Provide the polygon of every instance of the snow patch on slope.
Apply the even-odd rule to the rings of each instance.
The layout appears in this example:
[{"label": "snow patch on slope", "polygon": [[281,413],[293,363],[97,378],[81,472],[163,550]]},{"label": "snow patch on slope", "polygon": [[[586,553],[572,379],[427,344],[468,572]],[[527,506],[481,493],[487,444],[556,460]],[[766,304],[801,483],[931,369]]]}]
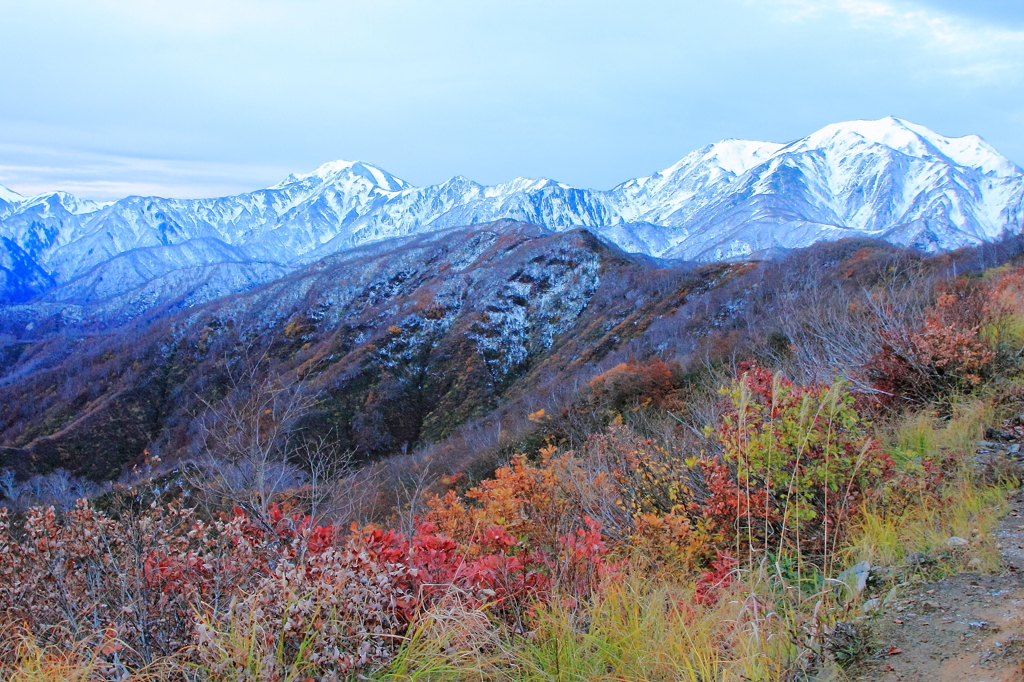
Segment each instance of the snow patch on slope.
[{"label": "snow patch on slope", "polygon": [[10,203],[17,203],[23,201],[25,197],[14,191],[4,186],[0,185],[0,200]]},{"label": "snow patch on slope", "polygon": [[[108,272],[136,272],[122,286],[139,286],[139,278],[218,263],[261,262],[289,268],[368,243],[505,219],[536,223],[560,231],[584,226],[626,250],[650,255],[701,260],[748,257],[753,254],[806,246],[820,240],[865,235],[935,251],[975,244],[1020,231],[1024,210],[1024,172],[975,135],[950,139],[902,119],[836,123],[789,144],[728,140],[697,149],[663,171],[623,183],[607,191],[577,188],[548,179],[519,178],[487,187],[460,176],[433,186],[415,187],[373,165],[357,161],[332,161],[309,173],[292,175],[273,187],[230,197],[193,200],[129,197],[106,206],[57,192],[27,199],[5,189],[0,198],[0,233],[60,286],[136,249],[154,249],[161,257],[123,260]],[[194,250],[170,248],[189,243],[205,253],[200,258]],[[147,263],[141,270],[125,269],[126,263]],[[236,258],[210,244],[223,244]]]}]

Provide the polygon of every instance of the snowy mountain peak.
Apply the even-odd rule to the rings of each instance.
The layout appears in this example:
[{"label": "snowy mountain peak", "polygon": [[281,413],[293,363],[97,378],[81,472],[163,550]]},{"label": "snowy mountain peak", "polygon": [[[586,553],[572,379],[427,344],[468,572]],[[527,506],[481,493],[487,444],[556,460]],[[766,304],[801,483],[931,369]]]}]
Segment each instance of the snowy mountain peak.
[{"label": "snowy mountain peak", "polygon": [[308,183],[317,184],[353,182],[361,179],[386,192],[397,192],[409,187],[408,183],[392,175],[386,171],[374,165],[360,161],[337,160],[323,164],[310,173],[289,175],[284,181],[270,188],[271,190],[282,189],[292,185]]},{"label": "snowy mountain peak", "polygon": [[730,139],[709,145],[688,155],[672,166],[658,174],[667,177],[698,164],[712,164],[734,175],[739,175],[764,162],[785,146],[781,144],[735,139]]},{"label": "snowy mountain peak", "polygon": [[794,153],[809,151],[825,151],[834,150],[848,154],[853,148],[869,145],[879,145],[919,159],[935,155],[935,150],[928,140],[909,128],[899,119],[891,117],[875,120],[859,120],[828,125],[812,134],[786,146],[784,151]]},{"label": "snowy mountain peak", "polygon": [[485,196],[491,197],[513,193],[524,192],[534,192],[552,188],[569,189],[569,185],[544,178],[531,178],[519,177],[510,181],[486,188]]},{"label": "snowy mountain peak", "polygon": [[639,192],[650,194],[678,189],[682,185],[687,185],[721,179],[724,175],[738,176],[767,160],[785,145],[775,143],[730,139],[708,145],[690,153],[671,166],[653,175],[634,179],[621,184],[612,190],[635,194]]},{"label": "snowy mountain peak", "polygon": [[906,155],[921,159],[935,159],[942,156],[960,166],[978,169],[985,174],[997,177],[1011,177],[1021,175],[1023,171],[976,135],[954,138],[946,137],[919,125],[890,116],[876,120],[860,120],[828,125],[807,137],[792,143],[784,149],[788,152],[834,149],[849,154],[853,148],[864,142],[883,146]]},{"label": "snowy mountain peak", "polygon": [[784,145],[775,143],[732,139],[713,144],[706,158],[714,160],[722,169],[737,175],[744,173],[763,162],[779,151]]},{"label": "snowy mountain peak", "polygon": [[9,203],[15,203],[23,201],[25,197],[14,191],[4,186],[0,185],[0,200]]},{"label": "snowy mountain peak", "polygon": [[356,161],[336,160],[321,165],[309,175],[325,179],[331,176],[351,168],[360,162]]},{"label": "snowy mountain peak", "polygon": [[21,198],[22,204],[20,208],[26,210],[36,208],[49,212],[60,212],[61,209],[73,215],[84,215],[93,213],[112,203],[110,202],[103,203],[77,197],[64,191],[55,191],[28,198]]},{"label": "snowy mountain peak", "polygon": [[900,121],[904,126],[926,139],[943,154],[960,165],[979,169],[983,172],[998,177],[1020,176],[1024,170],[1002,155],[980,137],[976,135],[970,135],[954,138],[939,135],[922,126],[906,121]]}]

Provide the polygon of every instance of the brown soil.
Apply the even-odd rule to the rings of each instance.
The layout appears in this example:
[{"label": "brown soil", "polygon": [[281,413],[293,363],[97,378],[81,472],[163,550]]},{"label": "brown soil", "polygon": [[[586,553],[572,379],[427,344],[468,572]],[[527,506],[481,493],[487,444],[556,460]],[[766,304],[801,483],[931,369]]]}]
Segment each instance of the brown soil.
[{"label": "brown soil", "polygon": [[995,538],[1002,553],[1002,571],[998,575],[960,574],[932,583],[924,583],[903,588],[898,597],[872,618],[872,629],[880,651],[855,672],[852,679],[888,682],[1024,682],[1024,491],[1018,491],[1010,500],[1011,511],[1001,522]]}]

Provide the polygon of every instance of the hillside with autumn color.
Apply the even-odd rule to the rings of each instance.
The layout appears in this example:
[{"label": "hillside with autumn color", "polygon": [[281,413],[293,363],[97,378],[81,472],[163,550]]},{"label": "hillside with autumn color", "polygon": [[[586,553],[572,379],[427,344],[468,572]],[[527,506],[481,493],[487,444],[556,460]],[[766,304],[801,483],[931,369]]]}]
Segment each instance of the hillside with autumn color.
[{"label": "hillside with autumn color", "polygon": [[992,532],[1023,472],[1019,445],[1024,441],[1024,242],[1017,238],[936,256],[865,239],[821,243],[767,260],[693,264],[628,254],[585,230],[555,232],[524,223],[501,221],[375,243],[328,256],[267,284],[191,306],[165,303],[129,319],[4,316],[0,329],[0,671],[11,680],[783,680],[850,679],[882,650],[875,613],[909,586],[966,571],[995,575],[1003,568]]}]

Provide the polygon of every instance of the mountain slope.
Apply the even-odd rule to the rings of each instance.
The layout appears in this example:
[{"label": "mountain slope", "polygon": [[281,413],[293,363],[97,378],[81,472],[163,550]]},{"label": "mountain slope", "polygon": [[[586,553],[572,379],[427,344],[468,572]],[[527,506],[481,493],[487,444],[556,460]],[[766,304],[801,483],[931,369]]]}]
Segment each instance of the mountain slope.
[{"label": "mountain slope", "polygon": [[27,253],[11,240],[5,237],[0,237],[0,305],[27,301],[54,285],[52,279]]},{"label": "mountain slope", "polygon": [[216,402],[234,391],[229,374],[251,360],[275,377],[298,373],[320,397],[318,412],[310,417],[310,430],[329,423],[342,447],[372,459],[443,437],[464,420],[491,411],[500,396],[555,348],[576,342],[573,331],[607,278],[619,270],[646,270],[582,231],[554,234],[533,225],[501,223],[422,236],[381,247],[372,245],[336,255],[250,291],[166,316],[152,317],[106,331],[51,336],[19,346],[0,376],[0,447],[0,465],[44,469],[63,466],[98,479],[114,477],[145,448],[165,456],[186,456],[195,443],[200,398]]},{"label": "mountain slope", "polygon": [[[914,124],[893,118],[835,124],[789,144],[728,140],[695,151],[661,173],[628,181],[608,191],[580,189],[545,179],[519,179],[488,187],[459,176],[438,185],[416,188],[378,168],[362,162],[331,162],[308,174],[291,176],[274,187],[231,197],[194,200],[130,197],[104,206],[58,193],[26,199],[8,191],[0,194],[0,232],[60,286],[127,252],[189,243],[223,243],[244,260],[293,267],[370,242],[503,219],[531,222],[559,231],[583,226],[629,251],[664,257],[711,261],[806,246],[817,241],[864,235],[935,252],[993,240],[1020,231],[1024,212],[1024,172],[977,137],[947,138]],[[153,278],[194,265],[189,258],[176,259],[170,250]],[[219,262],[214,248],[201,263],[238,262],[233,254]],[[139,285],[129,278],[117,295]]]},{"label": "mountain slope", "polygon": [[716,263],[697,270],[654,267],[645,257],[629,256],[580,229],[558,234],[537,226],[505,221],[367,245],[334,255],[252,290],[167,314],[147,314],[120,326],[97,329],[52,325],[48,331],[0,346],[0,465],[28,474],[62,467],[97,480],[115,479],[149,452],[171,462],[194,456],[201,446],[206,407],[244,398],[252,386],[231,379],[257,366],[259,377],[285,387],[298,377],[304,393],[318,399],[299,430],[309,438],[326,437],[361,460],[377,460],[444,440],[467,422],[497,418],[498,431],[510,401],[546,399],[589,378],[598,363],[640,337],[654,325],[679,330],[688,313],[679,310],[691,295],[712,290],[749,266]]}]

